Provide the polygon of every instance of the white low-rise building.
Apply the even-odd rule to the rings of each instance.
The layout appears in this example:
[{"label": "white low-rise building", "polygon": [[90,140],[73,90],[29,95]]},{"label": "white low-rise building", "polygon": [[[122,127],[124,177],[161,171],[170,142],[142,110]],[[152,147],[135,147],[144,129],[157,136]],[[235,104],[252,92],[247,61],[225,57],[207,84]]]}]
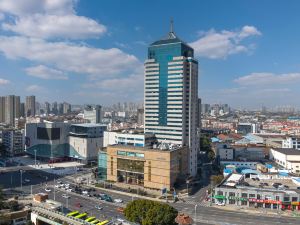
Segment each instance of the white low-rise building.
[{"label": "white low-rise building", "polygon": [[300,150],[300,138],[296,137],[288,137],[282,141],[282,148],[291,148],[295,149]]},{"label": "white low-rise building", "polygon": [[279,165],[286,169],[290,172],[295,174],[299,174],[300,176],[300,151],[292,148],[279,148],[277,149],[271,149],[270,152],[270,159],[277,163]]}]

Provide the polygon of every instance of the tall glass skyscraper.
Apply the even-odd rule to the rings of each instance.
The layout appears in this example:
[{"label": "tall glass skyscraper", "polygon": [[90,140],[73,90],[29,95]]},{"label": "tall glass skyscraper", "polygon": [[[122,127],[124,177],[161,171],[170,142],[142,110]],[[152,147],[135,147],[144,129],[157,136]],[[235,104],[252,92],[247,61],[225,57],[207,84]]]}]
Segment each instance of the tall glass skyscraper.
[{"label": "tall glass skyscraper", "polygon": [[173,25],[171,22],[171,29],[166,38],[156,41],[149,46],[148,51],[148,58],[145,62],[145,88],[144,92],[145,118],[145,133],[154,133],[159,141],[171,144],[175,144],[189,147],[189,173],[194,176],[197,172],[197,154],[199,150],[199,140],[197,133],[199,124],[198,121],[198,62],[194,58],[194,50],[184,42],[177,37],[173,31]]}]

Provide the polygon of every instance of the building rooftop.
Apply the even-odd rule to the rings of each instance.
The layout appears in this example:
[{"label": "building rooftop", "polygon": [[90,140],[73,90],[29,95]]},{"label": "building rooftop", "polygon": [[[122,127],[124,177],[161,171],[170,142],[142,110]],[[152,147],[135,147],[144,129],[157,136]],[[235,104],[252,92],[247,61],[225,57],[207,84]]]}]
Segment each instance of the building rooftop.
[{"label": "building rooftop", "polygon": [[92,123],[80,123],[78,124],[72,124],[72,126],[85,127],[91,128],[92,127],[104,127],[105,126],[106,128],[107,125]]},{"label": "building rooftop", "polygon": [[173,28],[173,20],[171,20],[170,28],[170,32],[168,33],[167,37],[165,37],[157,41],[153,42],[150,46],[154,46],[159,45],[167,44],[182,43],[188,46],[185,42],[178,38],[176,34],[174,33]]},{"label": "building rooftop", "polygon": [[291,148],[272,148],[272,150],[279,152],[286,155],[300,155],[300,150],[298,150]]},{"label": "building rooftop", "polygon": [[109,147],[125,149],[141,150],[144,151],[153,151],[170,152],[175,151],[184,147],[176,145],[165,147],[167,148],[163,148],[159,145],[155,145],[151,146],[140,147],[128,145],[115,144],[113,145],[106,146]]}]

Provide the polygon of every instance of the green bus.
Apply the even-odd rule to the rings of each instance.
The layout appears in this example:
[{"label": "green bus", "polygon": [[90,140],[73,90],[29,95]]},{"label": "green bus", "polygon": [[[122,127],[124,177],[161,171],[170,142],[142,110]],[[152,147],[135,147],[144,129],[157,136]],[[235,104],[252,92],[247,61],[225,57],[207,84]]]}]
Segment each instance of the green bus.
[{"label": "green bus", "polygon": [[96,217],[87,217],[89,218],[85,219],[86,222],[90,222],[96,219]]},{"label": "green bus", "polygon": [[80,219],[85,219],[86,218],[88,214],[86,212],[81,214],[80,214],[76,216],[75,217],[75,218]]},{"label": "green bus", "polygon": [[97,224],[101,221],[97,219],[91,222],[89,223],[93,224]]},{"label": "green bus", "polygon": [[69,213],[68,212],[67,216],[75,216],[80,213],[78,212],[80,211],[73,211]]},{"label": "green bus", "polygon": [[106,221],[103,221],[97,224],[98,225],[104,225],[110,222],[108,220],[104,220]]}]

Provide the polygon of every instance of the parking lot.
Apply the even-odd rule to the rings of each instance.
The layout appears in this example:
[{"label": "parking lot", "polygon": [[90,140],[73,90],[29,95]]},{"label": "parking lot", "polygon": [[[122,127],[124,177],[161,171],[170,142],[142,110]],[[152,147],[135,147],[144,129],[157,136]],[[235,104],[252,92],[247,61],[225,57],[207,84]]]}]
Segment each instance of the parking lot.
[{"label": "parking lot", "polygon": [[297,190],[297,188],[298,186],[293,183],[290,179],[264,179],[246,178],[245,181],[247,183],[251,186],[259,188],[264,188],[268,189],[268,188],[272,189],[276,188],[280,190]]}]

